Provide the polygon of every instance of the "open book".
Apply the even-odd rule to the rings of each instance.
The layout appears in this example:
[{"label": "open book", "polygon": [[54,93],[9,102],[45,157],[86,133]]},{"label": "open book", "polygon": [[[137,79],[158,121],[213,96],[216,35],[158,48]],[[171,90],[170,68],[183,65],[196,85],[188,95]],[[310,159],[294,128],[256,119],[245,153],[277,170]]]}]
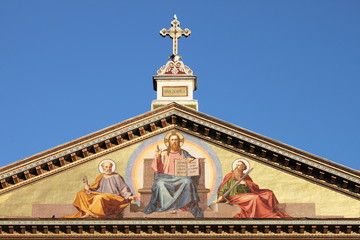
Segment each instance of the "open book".
[{"label": "open book", "polygon": [[199,159],[195,159],[189,163],[186,162],[186,160],[179,159],[175,159],[174,163],[175,165],[175,176],[189,176],[187,177],[195,176],[199,176],[200,173],[199,168]]}]

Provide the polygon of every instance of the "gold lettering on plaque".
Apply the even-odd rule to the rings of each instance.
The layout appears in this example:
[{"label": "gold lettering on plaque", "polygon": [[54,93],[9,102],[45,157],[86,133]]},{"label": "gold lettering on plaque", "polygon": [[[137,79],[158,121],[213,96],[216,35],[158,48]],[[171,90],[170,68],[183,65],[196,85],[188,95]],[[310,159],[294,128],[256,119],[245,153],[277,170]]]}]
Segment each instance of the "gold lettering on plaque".
[{"label": "gold lettering on plaque", "polygon": [[188,96],[188,87],[186,86],[164,86],[162,89],[162,96],[165,97],[184,97]]}]

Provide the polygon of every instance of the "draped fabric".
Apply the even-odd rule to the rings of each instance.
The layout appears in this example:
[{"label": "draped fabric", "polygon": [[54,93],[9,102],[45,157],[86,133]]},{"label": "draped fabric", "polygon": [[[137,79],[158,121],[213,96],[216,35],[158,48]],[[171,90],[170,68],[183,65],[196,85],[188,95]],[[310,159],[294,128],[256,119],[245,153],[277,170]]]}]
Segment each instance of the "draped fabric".
[{"label": "draped fabric", "polygon": [[[282,212],[278,208],[278,201],[276,197],[272,191],[267,189],[259,189],[259,186],[253,182],[248,175],[244,180],[250,191],[249,193],[240,193],[238,194],[234,193],[226,198],[230,203],[238,205],[240,208],[240,212],[233,216],[235,218],[289,218],[289,216]],[[220,189],[232,178],[232,173],[228,173],[224,178],[223,182],[220,184],[219,189]],[[224,189],[221,190],[224,191]]]},{"label": "draped fabric", "polygon": [[199,200],[199,198],[192,180],[191,177],[179,177],[171,175],[158,173],[155,176],[154,182],[152,188],[152,195],[149,203],[143,212],[147,214],[154,212],[162,212],[175,210],[179,209],[184,208],[188,209],[194,216],[194,217],[199,218],[203,216],[203,211],[199,208],[197,203]]},{"label": "draped fabric", "polygon": [[[163,169],[168,169],[172,164],[170,157],[162,155],[159,159],[154,159],[152,167],[155,172],[156,172],[154,182],[152,186],[152,195],[149,203],[142,212],[149,214],[153,212],[163,212],[181,209],[186,210],[191,212],[195,218],[203,218],[203,210],[197,205],[200,200],[197,192],[197,188],[199,177],[190,177],[176,176],[164,173],[169,171]],[[188,158],[194,158],[189,153],[184,150],[181,150],[181,157],[185,159]]]},{"label": "draped fabric", "polygon": [[65,218],[79,218],[86,214],[86,213],[95,218],[107,217],[112,218],[116,217],[125,207],[129,205],[131,201],[127,199],[131,194],[131,193],[128,187],[125,183],[122,177],[116,173],[113,173],[110,177],[106,178],[104,177],[105,173],[98,176],[94,184],[90,185],[91,194],[87,194],[85,190],[78,192],[74,201],[73,204],[78,210],[78,212],[74,214],[62,217]]}]

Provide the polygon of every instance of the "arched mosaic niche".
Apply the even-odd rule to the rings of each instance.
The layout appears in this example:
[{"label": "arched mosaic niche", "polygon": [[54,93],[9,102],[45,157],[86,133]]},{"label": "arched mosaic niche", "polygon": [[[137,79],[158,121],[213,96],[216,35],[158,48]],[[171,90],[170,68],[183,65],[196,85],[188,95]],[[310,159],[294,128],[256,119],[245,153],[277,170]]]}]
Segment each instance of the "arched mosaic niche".
[{"label": "arched mosaic niche", "polygon": [[[189,135],[182,133],[184,137],[184,143],[181,148],[189,152],[193,156],[197,158],[201,158],[205,160],[205,187],[211,191],[207,195],[207,205],[210,205],[216,198],[216,194],[217,188],[220,184],[223,178],[221,164],[218,157],[211,147],[205,142]],[[131,156],[128,161],[126,169],[126,174],[125,178],[131,189],[135,193],[143,187],[144,177],[144,159],[149,158],[154,158],[155,152],[158,145],[163,151],[166,147],[164,141],[164,139],[167,133],[164,133],[141,143]]]}]

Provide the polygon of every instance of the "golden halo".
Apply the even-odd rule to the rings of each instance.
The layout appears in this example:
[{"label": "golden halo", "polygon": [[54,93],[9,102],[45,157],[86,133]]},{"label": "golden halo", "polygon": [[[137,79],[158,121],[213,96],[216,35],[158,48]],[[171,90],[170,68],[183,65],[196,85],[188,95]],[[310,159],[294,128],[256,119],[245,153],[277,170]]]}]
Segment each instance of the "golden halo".
[{"label": "golden halo", "polygon": [[250,164],[247,160],[240,158],[235,160],[234,159],[232,166],[232,170],[234,170],[239,162],[241,162],[245,164],[247,168],[243,171],[243,173],[247,172],[250,168]]},{"label": "golden halo", "polygon": [[180,145],[181,147],[184,143],[184,136],[178,131],[170,131],[169,134],[168,132],[164,138],[164,143],[168,148],[169,144],[169,140],[170,136],[175,134],[176,135],[179,137],[180,141]]}]

